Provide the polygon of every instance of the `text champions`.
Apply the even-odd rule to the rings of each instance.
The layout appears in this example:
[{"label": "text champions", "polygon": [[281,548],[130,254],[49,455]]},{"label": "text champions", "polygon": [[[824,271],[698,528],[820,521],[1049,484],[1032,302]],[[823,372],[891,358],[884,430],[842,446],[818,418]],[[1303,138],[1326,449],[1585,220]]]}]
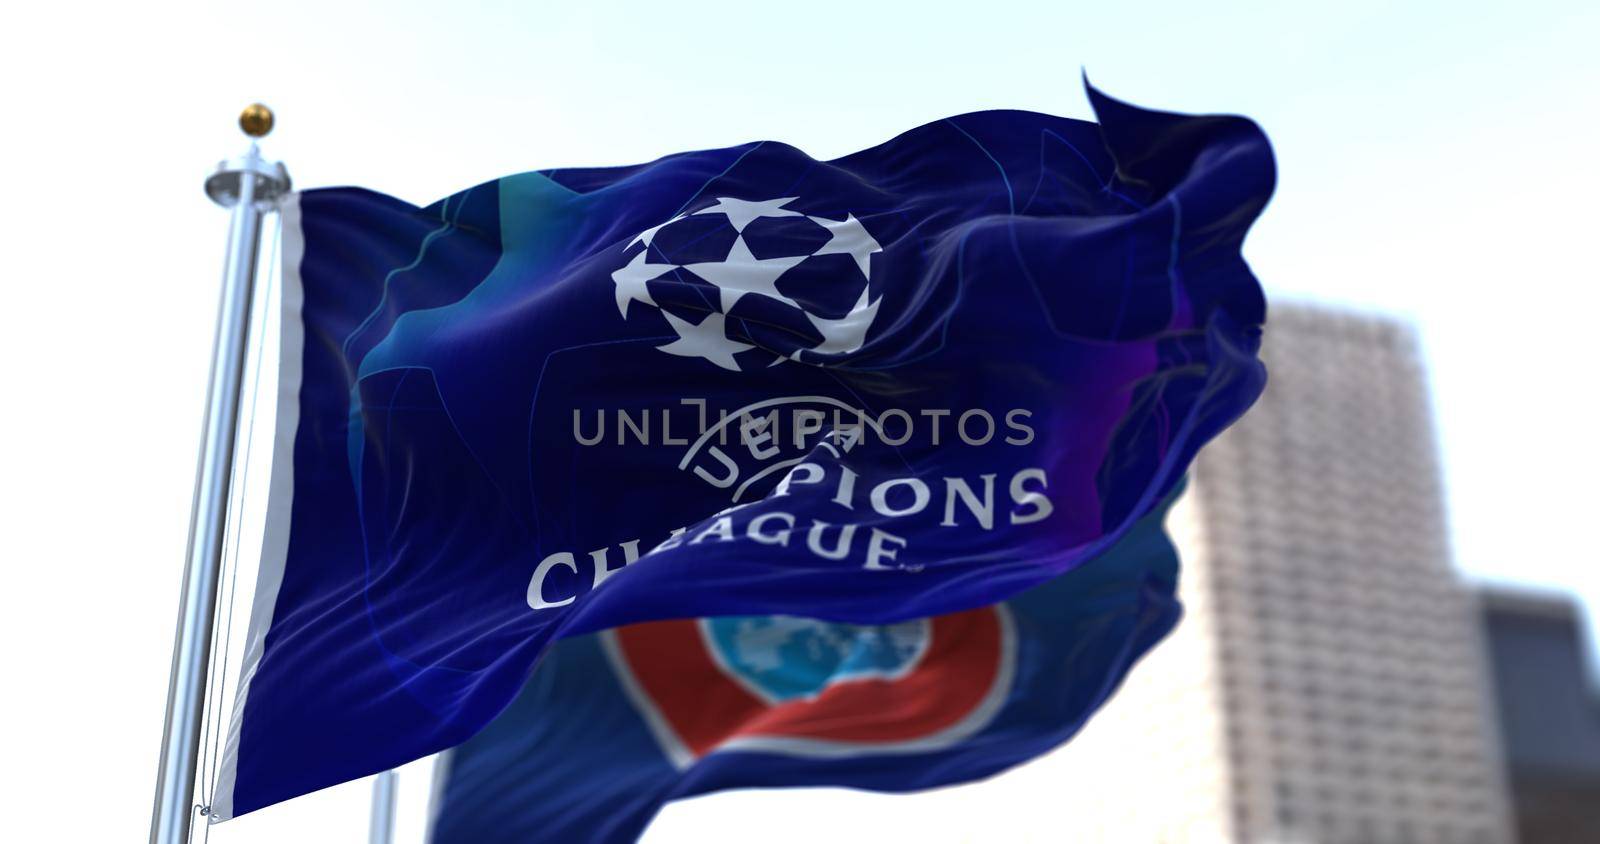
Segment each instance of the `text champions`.
[{"label": "text champions", "polygon": [[[622,568],[652,553],[688,545],[742,541],[762,546],[803,548],[817,557],[833,561],[855,560],[862,569],[918,572],[920,565],[898,563],[898,555],[908,544],[906,539],[875,525],[861,525],[842,520],[834,522],[769,508],[751,512],[753,505],[789,496],[804,485],[831,495],[826,501],[849,513],[873,513],[885,519],[903,519],[939,507],[940,527],[974,527],[992,531],[997,524],[1025,525],[1049,518],[1054,508],[1046,494],[1047,476],[1042,468],[1023,468],[1002,479],[994,472],[972,478],[944,477],[928,480],[918,477],[892,477],[867,488],[850,468],[835,464],[837,472],[830,474],[819,463],[805,462],[793,466],[768,497],[729,508],[691,530],[680,527],[642,556],[638,538],[580,555],[568,550],[548,555],[537,565],[527,586],[527,604],[536,611],[573,604],[585,580],[594,589]],[[621,555],[612,556],[613,546]]]}]

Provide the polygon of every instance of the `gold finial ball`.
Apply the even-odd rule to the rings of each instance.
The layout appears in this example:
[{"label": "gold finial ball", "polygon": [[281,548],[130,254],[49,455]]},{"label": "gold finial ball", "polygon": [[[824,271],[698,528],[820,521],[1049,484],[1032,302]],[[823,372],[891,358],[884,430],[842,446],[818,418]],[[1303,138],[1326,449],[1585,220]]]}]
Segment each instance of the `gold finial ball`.
[{"label": "gold finial ball", "polygon": [[261,138],[270,133],[274,125],[274,115],[270,108],[260,103],[253,103],[245,108],[241,113],[239,119],[239,124],[244,133],[253,138]]}]

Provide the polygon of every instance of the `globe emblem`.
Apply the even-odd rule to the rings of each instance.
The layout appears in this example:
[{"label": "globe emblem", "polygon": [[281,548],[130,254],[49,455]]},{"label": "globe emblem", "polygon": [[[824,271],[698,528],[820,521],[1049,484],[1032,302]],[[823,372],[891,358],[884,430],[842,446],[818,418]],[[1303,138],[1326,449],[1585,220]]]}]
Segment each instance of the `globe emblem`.
[{"label": "globe emblem", "polygon": [[731,371],[756,369],[790,360],[823,364],[832,356],[852,353],[863,345],[881,302],[871,292],[871,256],[883,250],[859,219],[847,212],[842,219],[808,215],[789,207],[798,197],[754,201],[719,196],[712,205],[677,215],[638,234],[624,248],[626,263],[612,274],[619,313],[630,320],[644,307],[656,310],[677,338],[656,348],[671,355],[701,359]]},{"label": "globe emblem", "polygon": [[702,633],[719,666],[746,689],[771,704],[816,697],[829,686],[847,679],[896,679],[910,673],[926,654],[932,625],[924,619],[883,626],[858,626],[783,616],[716,617],[701,620]]}]

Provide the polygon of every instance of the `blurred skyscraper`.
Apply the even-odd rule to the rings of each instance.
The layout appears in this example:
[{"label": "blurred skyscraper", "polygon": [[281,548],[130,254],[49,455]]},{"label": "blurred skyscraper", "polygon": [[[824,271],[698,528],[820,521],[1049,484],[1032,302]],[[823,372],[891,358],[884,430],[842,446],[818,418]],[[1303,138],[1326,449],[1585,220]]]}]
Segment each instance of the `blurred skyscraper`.
[{"label": "blurred skyscraper", "polygon": [[1600,698],[1588,680],[1577,608],[1573,601],[1557,596],[1493,589],[1480,592],[1484,626],[1487,632],[1499,715],[1520,844],[1567,844],[1571,842],[1600,842]]},{"label": "blurred skyscraper", "polygon": [[1073,771],[1098,784],[1080,816],[1096,840],[1122,842],[1236,842],[1240,844],[1505,843],[1513,838],[1481,636],[1471,596],[1451,570],[1428,395],[1416,341],[1409,329],[1394,321],[1314,308],[1277,305],[1270,312],[1264,353],[1271,379],[1260,405],[1204,452],[1170,525],[1183,553],[1186,617],[1176,633],[1139,667],[1112,703],[1065,752]]}]

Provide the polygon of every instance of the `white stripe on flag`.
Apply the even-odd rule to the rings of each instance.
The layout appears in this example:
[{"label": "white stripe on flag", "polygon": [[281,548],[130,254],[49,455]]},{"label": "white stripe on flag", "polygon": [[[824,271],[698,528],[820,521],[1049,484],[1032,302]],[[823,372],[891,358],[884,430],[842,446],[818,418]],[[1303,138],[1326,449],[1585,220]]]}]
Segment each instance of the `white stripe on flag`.
[{"label": "white stripe on flag", "polygon": [[271,626],[286,559],[292,506],[294,471],[294,444],[299,421],[304,329],[302,318],[303,292],[300,270],[304,247],[298,192],[286,197],[281,205],[282,247],[282,269],[278,396],[271,473],[259,569],[237,690],[211,808],[214,819],[221,821],[233,817],[241,723],[251,683],[263,657],[265,637]]}]

